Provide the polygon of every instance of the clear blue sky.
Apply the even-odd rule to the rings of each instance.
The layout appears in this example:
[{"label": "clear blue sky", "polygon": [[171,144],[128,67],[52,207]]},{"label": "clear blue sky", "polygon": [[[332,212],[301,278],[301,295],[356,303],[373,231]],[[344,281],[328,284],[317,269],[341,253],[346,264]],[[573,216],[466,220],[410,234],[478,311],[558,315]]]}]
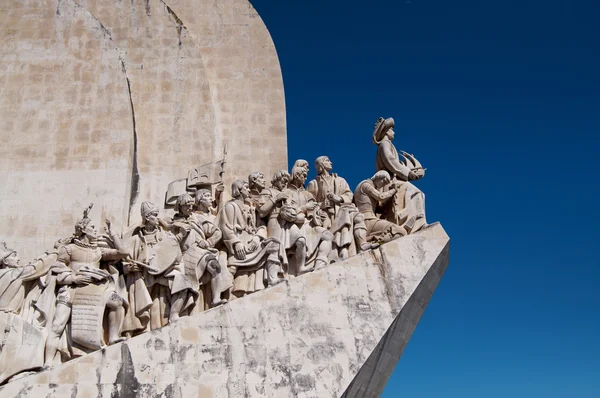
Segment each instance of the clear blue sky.
[{"label": "clear blue sky", "polygon": [[371,142],[373,123],[380,116],[396,118],[396,146],[417,155],[429,172],[417,185],[425,192],[429,222],[440,220],[451,237],[451,263],[385,390],[384,397],[600,397],[600,323],[599,182],[597,161],[600,138],[600,0],[464,0],[460,1],[440,0],[251,0],[272,34],[282,66],[286,94],[290,164],[299,157],[313,162],[318,155],[329,155],[336,171],[353,186],[374,173],[375,147]]}]

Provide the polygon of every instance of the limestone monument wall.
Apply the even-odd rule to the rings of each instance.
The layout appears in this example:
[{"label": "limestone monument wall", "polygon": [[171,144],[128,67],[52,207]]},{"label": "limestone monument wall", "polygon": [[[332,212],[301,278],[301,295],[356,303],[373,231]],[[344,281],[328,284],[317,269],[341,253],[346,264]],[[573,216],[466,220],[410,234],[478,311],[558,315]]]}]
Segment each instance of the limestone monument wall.
[{"label": "limestone monument wall", "polygon": [[342,397],[351,398],[378,397],[381,393],[448,265],[449,239],[441,225],[436,223],[416,233],[388,243],[375,250],[363,253],[319,270],[290,279],[286,282],[196,315],[180,319],[177,323],[136,337],[55,367],[47,371],[13,381],[0,388],[0,396],[13,397],[203,397]]},{"label": "limestone monument wall", "polygon": [[247,0],[79,0],[0,0],[0,187],[0,241],[4,240],[27,260],[41,254],[57,240],[71,235],[75,221],[90,202],[95,203],[97,225],[105,217],[112,219],[117,230],[139,219],[139,205],[144,199],[163,204],[168,183],[186,178],[190,168],[221,159],[227,149],[224,179],[226,187],[235,178],[259,169],[267,175],[287,166],[285,105],[282,78],[276,52],[270,36],[259,16]]},{"label": "limestone monument wall", "polygon": [[[363,170],[363,181],[351,188],[327,156],[297,160],[287,172],[285,105],[281,72],[273,43],[264,25],[247,0],[0,0],[0,261],[0,397],[116,397],[379,397],[448,264],[449,238],[439,223],[427,224],[424,195],[417,183],[427,171],[415,156],[396,147],[394,118],[377,118],[370,139],[377,147],[374,170]],[[312,166],[318,173],[312,181],[306,179]]]}]

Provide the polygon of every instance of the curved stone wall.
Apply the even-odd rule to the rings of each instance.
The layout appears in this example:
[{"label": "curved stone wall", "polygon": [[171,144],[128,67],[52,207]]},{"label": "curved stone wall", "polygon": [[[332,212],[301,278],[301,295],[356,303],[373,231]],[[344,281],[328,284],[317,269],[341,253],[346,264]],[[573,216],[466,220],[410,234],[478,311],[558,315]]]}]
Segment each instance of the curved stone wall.
[{"label": "curved stone wall", "polygon": [[285,104],[282,79],[276,52],[268,31],[252,6],[245,0],[89,0],[0,0],[0,185],[0,238],[16,249],[26,261],[40,254],[57,239],[71,235],[75,221],[90,201],[95,203],[93,215],[97,224],[105,217],[111,218],[117,228],[138,221],[140,201],[150,200],[162,205],[167,187],[171,181],[187,177],[188,169],[219,159],[227,147],[226,184],[255,170],[261,170],[268,176],[278,169],[287,167]]}]

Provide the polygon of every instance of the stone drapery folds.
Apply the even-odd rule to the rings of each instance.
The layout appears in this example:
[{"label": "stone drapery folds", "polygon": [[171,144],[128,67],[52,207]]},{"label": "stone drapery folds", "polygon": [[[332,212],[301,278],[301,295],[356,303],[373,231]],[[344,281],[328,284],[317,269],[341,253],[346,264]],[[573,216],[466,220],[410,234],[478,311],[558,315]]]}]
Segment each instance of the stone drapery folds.
[{"label": "stone drapery folds", "polygon": [[274,174],[269,188],[263,174],[258,171],[234,181],[229,192],[232,199],[225,202],[223,184],[195,187],[178,195],[174,202],[174,215],[170,216],[155,203],[145,201],[140,204],[141,223],[127,228],[123,234],[115,233],[106,219],[105,234],[99,234],[91,220],[92,205],[86,208],[71,237],[57,241],[53,249],[27,265],[21,266],[16,253],[3,243],[0,248],[0,319],[4,345],[0,355],[0,384],[21,372],[59,363],[177,321],[182,317],[221,305],[355,255],[376,248],[381,244],[419,231],[426,226],[423,194],[408,181],[422,178],[425,171],[412,155],[397,151],[393,144],[393,119],[379,119],[372,139],[378,146],[375,175],[361,182],[353,192],[345,179],[332,172],[333,164],[326,155],[315,160],[317,177],[306,185],[309,166],[306,160],[297,160],[290,172],[279,170]]}]

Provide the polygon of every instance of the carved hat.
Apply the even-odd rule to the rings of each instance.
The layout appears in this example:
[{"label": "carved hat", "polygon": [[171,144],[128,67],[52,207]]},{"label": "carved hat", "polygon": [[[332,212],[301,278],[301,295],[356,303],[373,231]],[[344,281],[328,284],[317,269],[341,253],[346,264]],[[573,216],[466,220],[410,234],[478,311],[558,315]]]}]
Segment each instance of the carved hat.
[{"label": "carved hat", "polygon": [[4,261],[4,260],[12,254],[16,252],[16,251],[13,250],[8,248],[6,244],[7,243],[3,241],[1,242],[0,243],[0,262]]},{"label": "carved hat", "polygon": [[157,212],[159,211],[159,207],[155,204],[151,202],[147,201],[142,202],[142,203],[140,208],[142,217],[144,218],[149,214],[153,212]]},{"label": "carved hat", "polygon": [[378,144],[383,140],[387,131],[395,126],[394,119],[390,118],[385,119],[381,117],[376,122],[373,134],[373,143]]}]

